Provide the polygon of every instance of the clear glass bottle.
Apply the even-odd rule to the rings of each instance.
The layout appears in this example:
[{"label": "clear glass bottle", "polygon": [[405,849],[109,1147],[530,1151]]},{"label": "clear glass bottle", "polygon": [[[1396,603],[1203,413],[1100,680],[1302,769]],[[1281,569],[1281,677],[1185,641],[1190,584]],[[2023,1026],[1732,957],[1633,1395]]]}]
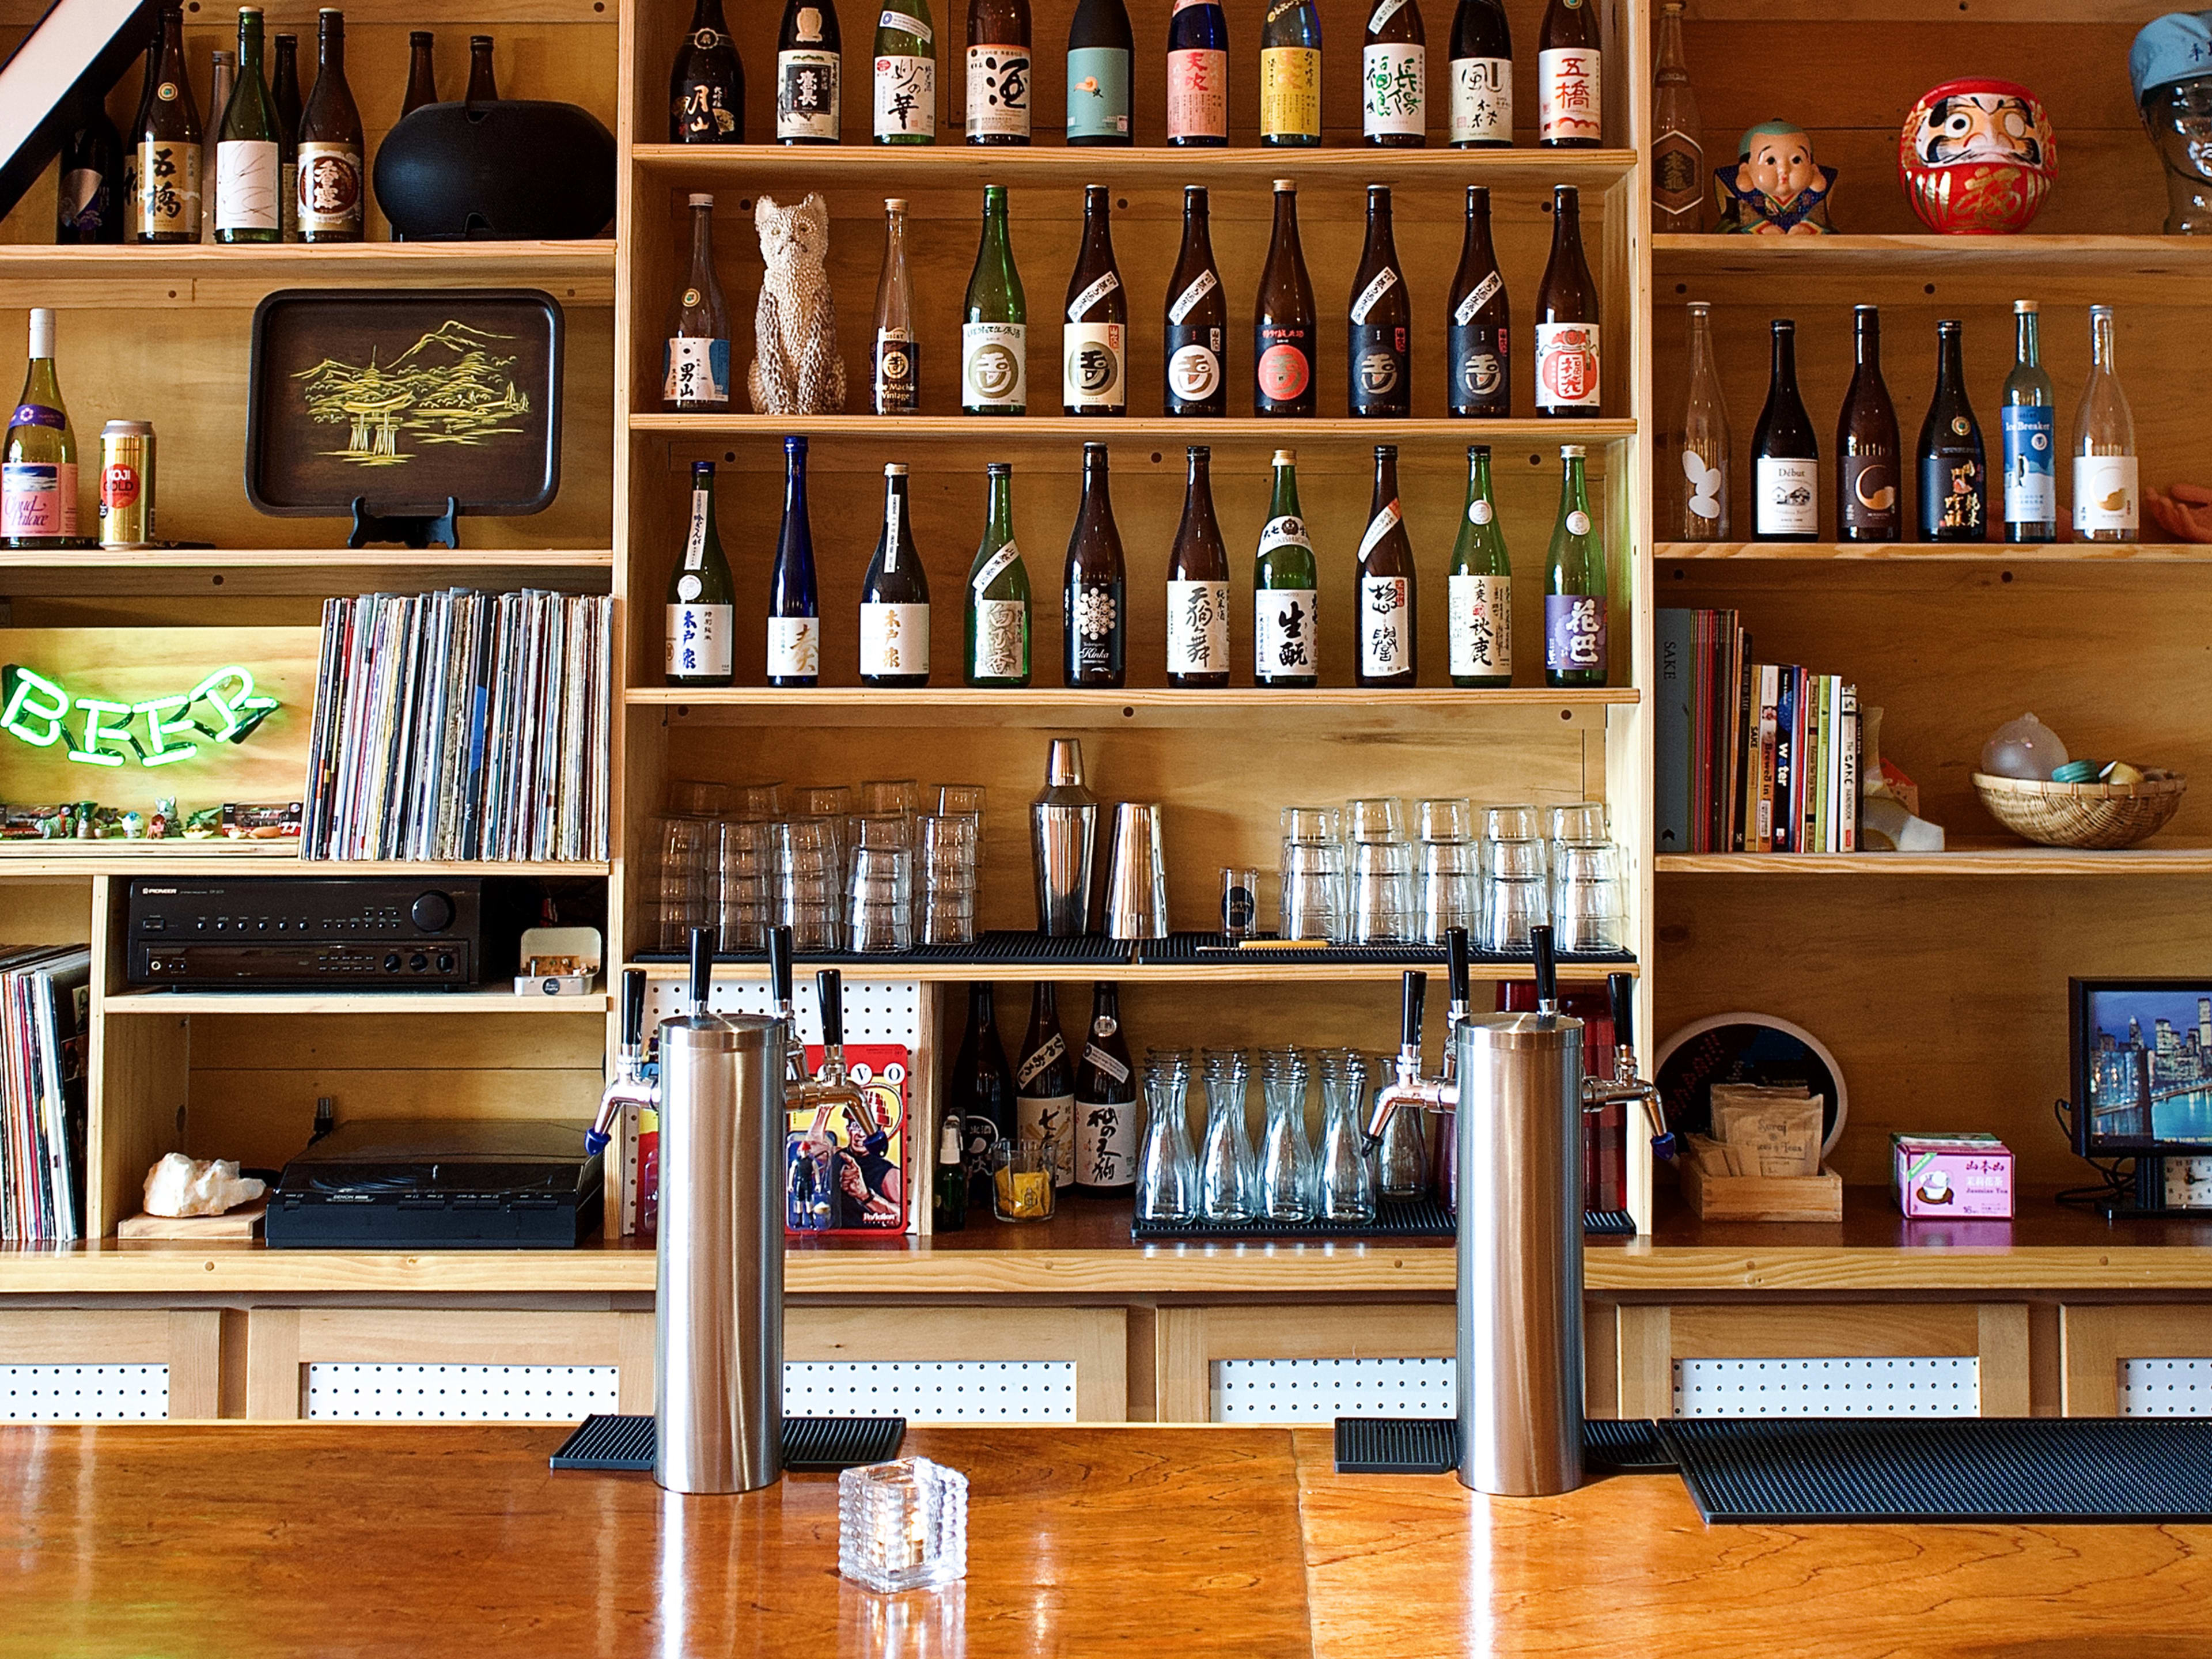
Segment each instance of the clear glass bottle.
[{"label": "clear glass bottle", "polygon": [[1340,1224],[1370,1225],[1376,1218],[1376,1175],[1372,1157],[1365,1151],[1363,1115],[1368,1066],[1364,1056],[1348,1051],[1334,1051],[1324,1055],[1322,1064],[1324,1121],[1318,1177],[1320,1218]]},{"label": "clear glass bottle", "polygon": [[2000,416],[2002,466],[2003,537],[2008,543],[2046,543],[2057,540],[2057,518],[2054,395],[2051,378],[2039,362],[2039,307],[2036,301],[2015,301],[2016,362],[2002,386]]},{"label": "clear glass bottle", "polygon": [[1204,1077],[1207,1102],[1206,1133],[1200,1162],[1200,1211],[1206,1221],[1242,1224],[1252,1221],[1259,1212],[1257,1165],[1248,1130],[1245,1108],[1248,1073],[1243,1056],[1237,1050],[1208,1049],[1205,1054]]},{"label": "clear glass bottle", "polygon": [[914,306],[905,247],[908,202],[901,198],[884,199],[886,229],[885,246],[876,300],[872,355],[872,412],[880,416],[919,413],[919,349],[914,325]]},{"label": "clear glass bottle", "polygon": [[1727,540],[1729,535],[1732,441],[1711,334],[1710,305],[1703,301],[1688,305],[1689,325],[1690,383],[1684,418],[1680,451],[1681,509],[1675,528],[1681,540],[1692,542]]},{"label": "clear glass bottle", "polygon": [[1188,1050],[1154,1048],[1147,1051],[1144,1076],[1147,1119],[1139,1163],[1135,1203],[1136,1219],[1156,1224],[1181,1226],[1196,1219],[1200,1211],[1197,1160],[1190,1139],[1187,1118],[1189,1058]]},{"label": "clear glass bottle", "polygon": [[18,550],[60,546],[78,535],[78,467],[76,444],[56,374],[56,312],[40,307],[29,312],[28,364],[25,380],[0,453],[0,544]]},{"label": "clear glass bottle", "polygon": [[221,158],[221,133],[228,103],[235,85],[235,57],[229,50],[216,50],[212,53],[208,114],[204,128],[201,172],[202,233],[199,240],[210,243],[216,240],[216,211]]},{"label": "clear glass bottle", "polygon": [[665,347],[663,399],[665,409],[678,413],[727,410],[731,401],[731,343],[726,307],[714,268],[712,239],[713,195],[697,192],[688,197],[692,222],[692,249],[689,275],[672,307]]},{"label": "clear glass bottle", "polygon": [[2138,465],[2131,411],[2115,371],[2115,330],[2112,307],[2100,305],[2090,307],[2093,363],[2075,418],[2074,447],[2074,523],[2076,537],[2082,541],[2131,543],[2138,538],[2140,503]]},{"label": "clear glass bottle", "polygon": [[1662,233],[1698,233],[1705,230],[1705,206],[1711,195],[1702,147],[1702,125],[1684,53],[1682,40],[1683,0],[1664,0],[1659,27],[1653,102],[1651,161],[1654,230]]},{"label": "clear glass bottle", "polygon": [[1295,1048],[1264,1051],[1261,1061],[1266,1118],[1259,1162],[1259,1208],[1268,1222],[1297,1224],[1314,1221],[1318,1212],[1318,1165],[1307,1121],[1307,1097],[1310,1072],[1304,1056]]}]

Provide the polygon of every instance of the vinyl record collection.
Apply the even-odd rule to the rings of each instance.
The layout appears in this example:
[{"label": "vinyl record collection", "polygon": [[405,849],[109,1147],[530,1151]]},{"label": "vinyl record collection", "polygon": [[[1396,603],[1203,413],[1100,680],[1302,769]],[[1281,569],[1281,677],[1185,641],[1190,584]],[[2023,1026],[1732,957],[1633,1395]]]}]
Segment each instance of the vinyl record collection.
[{"label": "vinyl record collection", "polygon": [[458,589],[421,595],[370,594],[325,602],[301,857],[317,860],[605,860],[607,856],[612,599],[533,590],[494,595]]},{"label": "vinyl record collection", "polygon": [[86,1056],[90,954],[87,946],[0,946],[0,1243],[71,1242],[83,1237],[87,1127]]}]

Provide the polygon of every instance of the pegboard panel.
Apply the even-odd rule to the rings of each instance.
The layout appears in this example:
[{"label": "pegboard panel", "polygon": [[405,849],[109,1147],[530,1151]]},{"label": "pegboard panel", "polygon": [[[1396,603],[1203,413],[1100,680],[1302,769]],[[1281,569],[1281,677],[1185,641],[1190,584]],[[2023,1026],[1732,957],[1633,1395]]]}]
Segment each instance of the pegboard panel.
[{"label": "pegboard panel", "polygon": [[[916,981],[872,981],[847,976],[842,981],[845,1039],[848,1044],[895,1042],[919,1053],[925,987]],[[717,980],[709,1001],[714,1012],[771,1015],[775,1012],[770,987],[763,981]],[[690,1012],[689,987],[681,980],[654,980],[648,982],[646,1015],[651,1024]],[[794,1016],[802,1043],[820,1043],[822,1030],[815,979],[810,971],[794,975]]]},{"label": "pegboard panel", "polygon": [[1211,1420],[1278,1423],[1325,1422],[1340,1416],[1456,1417],[1456,1362],[1449,1358],[1415,1358],[1222,1359],[1212,1363]]},{"label": "pegboard panel", "polygon": [[1978,1360],[1969,1357],[1803,1358],[1741,1359],[1694,1358],[1674,1361],[1674,1405],[1676,1416],[1784,1416],[1978,1415],[1979,1410]]},{"label": "pegboard panel", "polygon": [[530,1420],[579,1421],[590,1414],[619,1410],[617,1366],[514,1365],[446,1364],[318,1363],[308,1364],[307,1418],[333,1420]]},{"label": "pegboard panel", "polygon": [[33,1422],[156,1419],[168,1417],[168,1367],[165,1363],[95,1364],[41,1364],[0,1365],[0,1421]]},{"label": "pegboard panel", "polygon": [[2127,1358],[2122,1361],[2118,1390],[2118,1413],[2123,1416],[2212,1416],[2212,1358]]},{"label": "pegboard panel", "polygon": [[1073,1421],[1076,1419],[1076,1364],[1072,1361],[940,1362],[787,1362],[784,1371],[784,1411],[790,1416],[902,1416],[917,1422],[962,1420]]}]

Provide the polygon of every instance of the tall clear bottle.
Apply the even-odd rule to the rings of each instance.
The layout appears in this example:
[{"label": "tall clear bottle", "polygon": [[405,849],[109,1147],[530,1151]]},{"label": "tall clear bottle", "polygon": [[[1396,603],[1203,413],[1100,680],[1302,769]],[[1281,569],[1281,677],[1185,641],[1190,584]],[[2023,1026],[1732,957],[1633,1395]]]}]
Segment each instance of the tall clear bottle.
[{"label": "tall clear bottle", "polygon": [[1534,347],[1537,414],[1547,416],[1583,417],[1597,414],[1601,405],[1599,295],[1585,258],[1579,226],[1579,191],[1573,185],[1554,186],[1553,244],[1537,297]]},{"label": "tall clear bottle", "polygon": [[1796,384],[1794,320],[1772,319],[1770,386],[1752,441],[1753,534],[1756,540],[1811,542],[1819,538],[1818,443]]},{"label": "tall clear bottle", "polygon": [[1066,292],[1061,356],[1063,412],[1069,416],[1122,416],[1127,410],[1127,297],[1122,285],[1112,242],[1109,193],[1104,185],[1085,186],[1084,234]]},{"label": "tall clear bottle", "polygon": [[216,240],[216,213],[219,189],[222,127],[235,84],[235,55],[228,50],[216,50],[211,55],[210,98],[202,148],[201,179],[202,225],[199,240],[204,243]]},{"label": "tall clear bottle", "polygon": [[1562,446],[1563,477],[1559,509],[1547,556],[1545,608],[1547,685],[1554,688],[1601,688],[1607,684],[1609,662],[1607,575],[1602,536],[1590,514],[1583,446]]},{"label": "tall clear bottle", "polygon": [[279,131],[274,105],[263,75],[263,17],[258,8],[241,8],[239,14],[237,79],[222,119],[219,141],[216,240],[227,244],[276,243],[282,239]]},{"label": "tall clear bottle", "polygon": [[[721,0],[696,0],[690,27],[679,45],[671,70],[669,143],[681,144],[742,143],[744,140],[744,78],[742,61],[725,18]],[[488,40],[483,57],[489,75],[490,57]],[[472,84],[468,101],[478,101],[477,92]]]},{"label": "tall clear bottle", "polygon": [[1107,446],[1090,442],[1084,446],[1083,495],[1064,569],[1063,601],[1064,669],[1066,684],[1072,687],[1120,689],[1127,683],[1127,580],[1123,550],[1111,506]]},{"label": "tall clear bottle", "polygon": [[1510,27],[1503,0],[1459,0],[1451,31],[1448,123],[1449,142],[1455,148],[1509,148],[1513,143],[1513,54]]},{"label": "tall clear bottle", "polygon": [[1398,484],[1396,446],[1376,446],[1370,514],[1358,555],[1357,586],[1358,652],[1355,683],[1362,687],[1409,688],[1418,685],[1417,568],[1405,526]]},{"label": "tall clear bottle", "polygon": [[969,0],[967,21],[965,139],[969,144],[1027,146],[1030,142],[1032,100],[1031,21],[1028,0]]},{"label": "tall clear bottle", "polygon": [[968,414],[1018,416],[1026,413],[1026,301],[1011,246],[1006,188],[989,184],[985,190],[982,228],[977,258],[967,293],[963,328],[962,408]]},{"label": "tall clear bottle", "polygon": [[1225,373],[1226,301],[1211,242],[1207,187],[1194,185],[1184,187],[1184,237],[1169,287],[1164,326],[1164,410],[1170,416],[1224,416],[1227,414],[1228,392]]},{"label": "tall clear bottle", "polygon": [[1513,623],[1510,560],[1495,508],[1491,473],[1491,453],[1488,446],[1473,446],[1468,450],[1469,471],[1467,497],[1448,572],[1448,630],[1450,683],[1455,687],[1475,689],[1510,687],[1513,673]]},{"label": "tall clear bottle", "polygon": [[1880,317],[1877,307],[1862,305],[1854,308],[1856,368],[1838,418],[1836,489],[1838,540],[1845,542],[1894,542],[1902,536],[1903,469],[1899,425],[1881,367]]},{"label": "tall clear bottle", "polygon": [[1170,17],[1166,69],[1166,127],[1170,145],[1216,147],[1226,145],[1229,68],[1227,19],[1220,0],[1176,0]]},{"label": "tall clear bottle", "polygon": [[871,408],[877,416],[901,416],[919,413],[919,347],[914,324],[914,306],[906,253],[907,201],[902,198],[884,199],[886,234],[874,313]]},{"label": "tall clear bottle", "polygon": [[1225,550],[1216,519],[1210,478],[1210,447],[1195,445],[1188,448],[1186,497],[1168,568],[1166,678],[1171,688],[1193,689],[1226,687],[1230,678],[1229,571]]},{"label": "tall clear bottle", "polygon": [[361,242],[365,234],[366,181],[362,125],[346,76],[343,13],[333,8],[322,8],[318,17],[318,73],[301,118],[297,186],[297,222],[301,241],[314,244]]},{"label": "tall clear bottle", "polygon": [[965,683],[971,687],[1018,690],[1031,684],[1032,608],[1030,578],[1014,536],[1011,505],[1012,465],[994,462],[988,465],[987,523],[969,575],[964,611],[963,669]]},{"label": "tall clear bottle", "polygon": [[137,155],[138,242],[173,246],[198,242],[202,228],[201,172],[204,134],[185,63],[180,6],[164,9],[157,76],[131,140]]},{"label": "tall clear bottle", "polygon": [[899,463],[885,465],[885,502],[883,528],[862,586],[860,623],[860,674],[863,684],[884,688],[919,688],[927,685],[930,668],[930,600],[926,573],[917,551],[912,528],[907,466]]},{"label": "tall clear bottle", "polygon": [[1322,34],[1320,9],[1312,0],[1267,0],[1262,13],[1260,58],[1260,137],[1262,146],[1315,146],[1322,143],[1321,104]]},{"label": "tall clear bottle", "polygon": [[1466,224],[1462,254],[1451,289],[1447,333],[1449,405],[1453,416],[1507,417],[1511,412],[1510,301],[1492,242],[1489,191],[1486,185],[1467,186]]},{"label": "tall clear bottle", "polygon": [[2138,465],[2131,411],[2116,374],[2113,310],[2110,306],[2090,307],[2093,364],[2075,417],[2074,447],[2074,525],[2076,536],[2085,542],[2133,542],[2138,538],[2140,507]]},{"label": "tall clear bottle", "polygon": [[21,392],[14,409],[0,452],[0,544],[18,550],[58,547],[78,535],[78,469],[76,444],[56,370],[56,312],[39,307],[29,312],[28,363]]},{"label": "tall clear bottle", "polygon": [[1125,0],[1079,0],[1071,19],[1066,64],[1067,95],[1066,142],[1071,146],[1128,146],[1133,143],[1132,112],[1133,38]]},{"label": "tall clear bottle", "polygon": [[289,242],[299,240],[296,217],[298,139],[301,104],[297,65],[297,37],[282,33],[275,37],[275,59],[271,82],[271,100],[277,118],[279,145],[279,203],[282,240]]},{"label": "tall clear bottle", "polygon": [[1693,301],[1688,306],[1690,381],[1683,424],[1680,459],[1681,507],[1674,529],[1684,541],[1726,540],[1730,532],[1731,437],[1713,344],[1709,303]]},{"label": "tall clear bottle", "polygon": [[1702,125],[1683,50],[1682,30],[1683,0],[1664,0],[1659,27],[1653,102],[1652,185],[1654,230],[1662,233],[1698,233],[1705,230],[1705,205],[1711,193],[1702,148]]},{"label": "tall clear bottle", "polygon": [[1097,982],[1091,1022],[1074,1083],[1076,1151],[1074,1189],[1078,1196],[1108,1200],[1127,1197],[1133,1191],[1139,1138],[1136,1074],[1121,1028],[1116,983]]},{"label": "tall clear bottle", "polygon": [[2002,386],[2000,417],[2002,465],[2003,532],[2007,543],[2049,543],[2057,538],[2055,400],[2051,378],[2039,362],[2039,307],[2036,301],[2015,301],[2016,361]]},{"label": "tall clear bottle", "polygon": [[842,113],[842,36],[834,0],[787,0],[777,47],[776,139],[786,145],[836,144],[840,142]]},{"label": "tall clear bottle", "polygon": [[1294,450],[1279,449],[1273,456],[1273,482],[1269,515],[1260,538],[1255,565],[1255,682],[1261,687],[1309,688],[1317,684],[1319,659],[1317,566],[1308,529],[1300,507]]},{"label": "tall clear bottle", "polygon": [[694,463],[690,510],[684,550],[672,574],[667,599],[665,678],[672,686],[726,687],[733,679],[734,588],[730,568],[716,532],[714,507],[715,468],[712,462]]},{"label": "tall clear bottle", "polygon": [[1354,418],[1406,418],[1411,415],[1411,305],[1395,240],[1390,186],[1371,183],[1367,189],[1366,233],[1361,259],[1354,273],[1348,313],[1347,347],[1347,407]]},{"label": "tall clear bottle", "polygon": [[1956,319],[1938,321],[1938,368],[1935,390],[1917,442],[1919,538],[1923,542],[1986,540],[1986,465],[1983,438],[1966,388],[1963,364],[1963,323]]},{"label": "tall clear bottle", "polygon": [[786,437],[787,472],[783,511],[769,590],[766,644],[767,683],[773,687],[811,687],[818,684],[822,630],[806,485],[807,438],[793,435]]},{"label": "tall clear bottle", "polygon": [[1541,27],[1539,58],[1540,146],[1553,148],[1595,148],[1601,143],[1601,35],[1595,0],[1548,0]]},{"label": "tall clear bottle", "polygon": [[1273,180],[1273,227],[1255,313],[1255,415],[1261,416],[1312,416],[1316,408],[1316,314],[1299,237],[1295,179]]},{"label": "tall clear bottle", "polygon": [[937,125],[937,47],[929,0],[891,0],[881,9],[873,40],[872,129],[874,142],[883,144],[933,145]]},{"label": "tall clear bottle", "polygon": [[1370,0],[1364,33],[1362,73],[1363,138],[1368,145],[1393,148],[1419,148],[1426,143],[1425,30],[1418,0]]},{"label": "tall clear bottle", "polygon": [[713,195],[696,192],[688,198],[692,223],[692,248],[689,273],[672,307],[664,352],[664,408],[675,412],[725,411],[731,404],[731,344],[726,310],[714,267],[712,240]]}]

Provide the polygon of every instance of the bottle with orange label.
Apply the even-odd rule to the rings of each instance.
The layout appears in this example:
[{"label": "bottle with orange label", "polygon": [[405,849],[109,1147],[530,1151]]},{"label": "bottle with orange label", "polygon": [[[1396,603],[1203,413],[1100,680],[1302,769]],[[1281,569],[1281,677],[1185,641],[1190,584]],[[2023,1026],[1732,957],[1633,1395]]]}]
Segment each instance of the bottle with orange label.
[{"label": "bottle with orange label", "polygon": [[1255,414],[1262,416],[1312,416],[1316,412],[1316,311],[1299,238],[1295,179],[1275,179],[1273,231],[1255,312]]},{"label": "bottle with orange label", "polygon": [[1553,210],[1554,234],[1550,255],[1539,291],[1535,320],[1536,409],[1540,416],[1571,417],[1595,415],[1600,407],[1599,295],[1585,258],[1579,228],[1579,191],[1574,185],[1555,185]]}]

